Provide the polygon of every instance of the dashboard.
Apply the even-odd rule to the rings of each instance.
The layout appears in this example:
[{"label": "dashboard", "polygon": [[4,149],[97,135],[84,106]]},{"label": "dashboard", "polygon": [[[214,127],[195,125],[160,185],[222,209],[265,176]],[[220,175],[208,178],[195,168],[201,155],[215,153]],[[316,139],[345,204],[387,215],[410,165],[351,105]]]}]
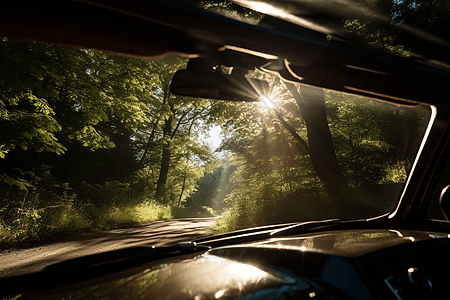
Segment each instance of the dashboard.
[{"label": "dashboard", "polygon": [[449,235],[442,233],[433,233],[420,231],[402,230],[386,230],[354,230],[325,232],[284,238],[273,239],[244,246],[227,247],[210,251],[217,255],[246,262],[252,265],[277,266],[291,271],[318,289],[314,294],[326,299],[414,299],[421,298],[446,299],[445,285],[450,279],[446,271],[450,268],[450,263],[446,258],[450,245]]},{"label": "dashboard", "polygon": [[[379,299],[448,299],[446,286],[450,279],[448,272],[450,266],[450,262],[447,258],[450,248],[448,237],[446,234],[430,234],[433,239],[399,245],[395,247],[384,249],[359,258],[359,263],[365,280],[368,286]],[[413,239],[415,235],[411,235],[407,237]]]}]

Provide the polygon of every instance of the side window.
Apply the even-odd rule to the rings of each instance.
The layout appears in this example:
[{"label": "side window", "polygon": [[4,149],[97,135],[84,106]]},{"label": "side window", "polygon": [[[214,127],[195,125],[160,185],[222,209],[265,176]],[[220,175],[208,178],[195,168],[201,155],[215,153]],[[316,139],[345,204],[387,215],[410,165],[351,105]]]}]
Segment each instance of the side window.
[{"label": "side window", "polygon": [[440,179],[437,187],[433,195],[428,212],[428,218],[431,219],[445,220],[445,218],[440,209],[439,200],[440,194],[443,188],[448,185],[450,184],[450,162],[449,160],[446,164],[444,171]]}]

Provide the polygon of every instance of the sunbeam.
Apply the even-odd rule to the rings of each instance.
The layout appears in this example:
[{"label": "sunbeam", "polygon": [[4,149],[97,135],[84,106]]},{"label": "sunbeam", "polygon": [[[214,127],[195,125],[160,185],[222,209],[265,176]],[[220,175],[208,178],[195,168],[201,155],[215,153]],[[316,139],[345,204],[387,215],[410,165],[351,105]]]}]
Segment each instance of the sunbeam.
[{"label": "sunbeam", "polygon": [[270,110],[274,109],[276,106],[276,105],[271,98],[272,97],[266,96],[262,96],[261,98],[263,105],[265,109]]}]

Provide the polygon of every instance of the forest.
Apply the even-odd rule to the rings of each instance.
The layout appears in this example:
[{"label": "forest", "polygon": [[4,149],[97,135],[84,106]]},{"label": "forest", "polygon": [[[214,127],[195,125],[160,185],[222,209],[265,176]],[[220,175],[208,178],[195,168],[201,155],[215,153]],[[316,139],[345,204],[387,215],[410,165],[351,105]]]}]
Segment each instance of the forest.
[{"label": "forest", "polygon": [[[270,92],[265,101],[250,103],[237,103],[173,95],[170,91],[171,80],[176,71],[186,67],[187,60],[171,56],[156,60],[123,57],[88,49],[77,49],[2,39],[0,49],[0,243],[2,247],[56,236],[141,223],[159,219],[188,216],[224,215],[213,230],[224,232],[258,225],[331,218],[368,218],[387,212],[395,207],[430,117],[430,108],[421,106],[387,104],[366,98],[294,84],[255,70],[248,75],[270,83]],[[210,132],[213,126],[221,126],[223,143],[216,150],[209,146]],[[371,34],[372,42],[400,55],[407,55],[407,51]],[[344,24],[350,30],[369,35],[371,25],[349,20]]]},{"label": "forest", "polygon": [[201,137],[221,115],[222,104],[205,100],[176,97],[170,94],[169,85],[174,72],[186,64],[186,60],[172,57],[156,61],[124,58],[90,50],[70,49],[40,44],[8,41],[5,37],[1,43],[0,52],[2,85],[0,89],[1,171],[0,238],[6,241],[21,240],[44,235],[115,226],[121,223],[130,223],[173,217],[172,207],[179,207],[184,204],[203,174],[217,165],[217,159]]},{"label": "forest", "polygon": [[[429,112],[427,108],[394,106],[355,96],[296,85],[254,71],[252,76],[264,79],[271,83],[271,102],[236,103],[176,96],[170,93],[170,81],[176,70],[185,67],[186,61],[175,57],[153,60],[131,59],[89,50],[72,49],[3,39],[1,45],[1,160],[1,236],[4,242],[16,241],[101,228],[106,228],[170,217],[188,207],[197,214],[212,212],[202,206],[227,211],[226,217],[219,222],[217,230],[222,232],[256,225],[323,218],[372,216],[388,211],[396,199],[381,201],[370,197],[370,191],[382,187],[388,192],[401,188],[425,127]],[[224,140],[215,152],[209,146],[207,136],[212,125],[222,126]]]}]

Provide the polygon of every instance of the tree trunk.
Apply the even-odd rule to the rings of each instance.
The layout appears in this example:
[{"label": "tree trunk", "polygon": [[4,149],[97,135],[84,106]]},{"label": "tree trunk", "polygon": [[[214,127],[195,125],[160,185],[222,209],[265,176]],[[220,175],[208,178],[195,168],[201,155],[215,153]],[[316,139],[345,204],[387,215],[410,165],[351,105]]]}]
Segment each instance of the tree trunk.
[{"label": "tree trunk", "polygon": [[142,167],[144,163],[146,157],[151,145],[152,145],[154,141],[153,140],[156,132],[157,124],[158,126],[158,121],[156,118],[155,121],[154,120],[153,125],[151,133],[149,136],[147,143],[145,147],[144,152],[138,164],[139,164],[139,167]]},{"label": "tree trunk", "polygon": [[[175,136],[178,130],[182,124],[184,119],[192,109],[185,111],[177,121],[176,126],[174,123],[176,119],[176,115],[177,111],[172,105],[170,108],[171,114],[169,118],[165,121],[163,129],[163,149],[161,161],[161,165],[160,174],[157,182],[156,193],[156,197],[158,201],[167,200],[162,198],[166,195],[166,186],[168,174],[170,167],[170,162],[171,156],[170,145],[172,140]],[[172,202],[174,201],[172,198]]]},{"label": "tree trunk", "polygon": [[166,193],[166,186],[168,174],[170,166],[170,158],[171,154],[170,150],[171,136],[173,117],[171,116],[164,122],[163,135],[163,148],[161,161],[161,165],[159,177],[157,182],[156,193],[156,199],[159,201],[163,200],[163,197]]},{"label": "tree trunk", "polygon": [[309,149],[309,153],[315,170],[320,180],[324,182],[338,180],[344,177],[338,163],[332,141],[331,134],[328,124],[324,100],[324,94],[322,89],[314,88],[307,86],[301,86],[299,94],[295,85],[291,83],[286,83],[289,90],[294,97],[300,109],[300,113],[306,124]]},{"label": "tree trunk", "polygon": [[180,195],[178,202],[178,205],[176,206],[180,207],[181,202],[183,194],[185,189],[186,179],[187,174],[187,170],[185,170],[184,174],[182,187]]},{"label": "tree trunk", "polygon": [[327,119],[324,97],[324,91],[320,89],[302,85],[299,92],[294,84],[285,81],[286,85],[296,101],[300,110],[300,114],[306,124],[308,140],[308,147],[307,152],[309,153],[313,167],[317,175],[323,184],[326,191],[330,198],[337,200],[340,203],[332,203],[339,212],[349,209],[345,207],[341,210],[341,206],[351,205],[355,196],[354,191],[350,188],[345,179],[337,160]]}]

